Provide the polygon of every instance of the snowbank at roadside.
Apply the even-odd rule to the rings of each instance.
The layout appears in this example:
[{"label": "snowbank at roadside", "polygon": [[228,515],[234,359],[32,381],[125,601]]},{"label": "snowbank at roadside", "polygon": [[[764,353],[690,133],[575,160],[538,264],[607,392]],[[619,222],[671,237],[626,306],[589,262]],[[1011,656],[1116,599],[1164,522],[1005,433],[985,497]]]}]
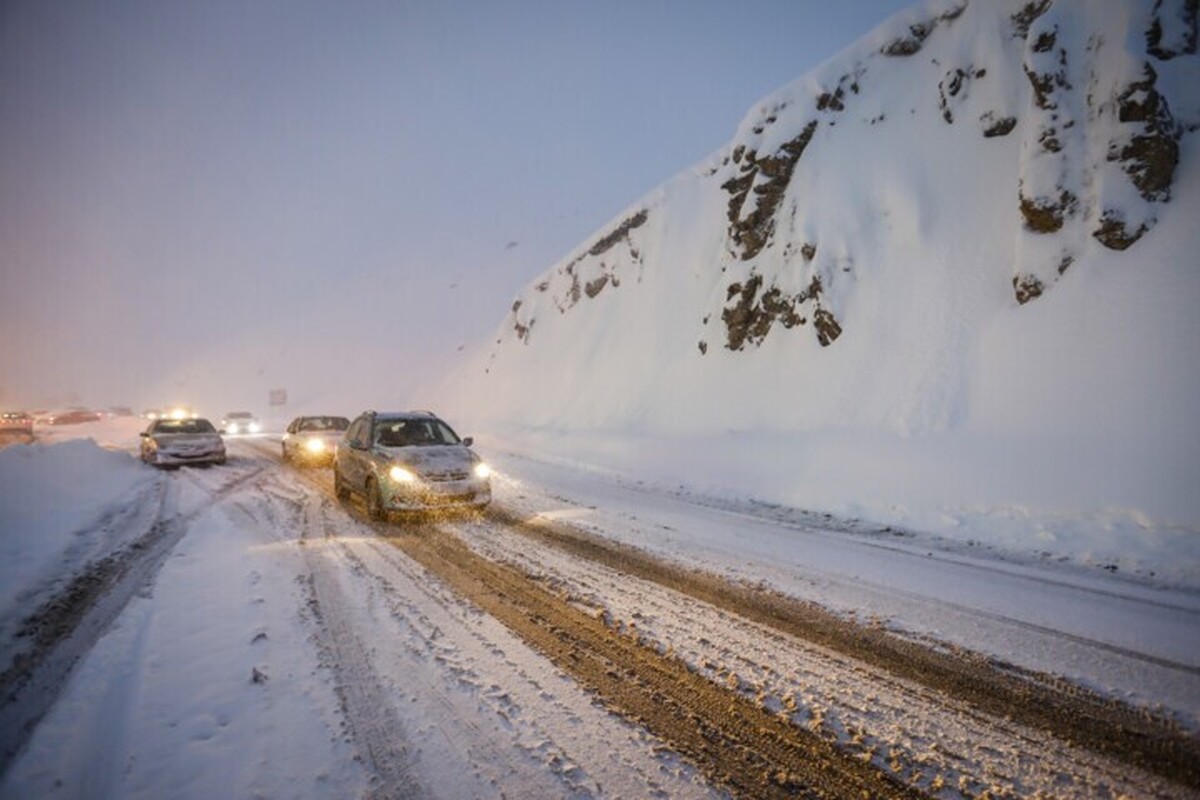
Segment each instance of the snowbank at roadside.
[{"label": "snowbank at roadside", "polygon": [[[991,503],[945,503],[943,497],[960,487],[965,498],[980,490],[970,484],[989,469],[988,459],[967,459],[970,444],[960,436],[918,440],[895,437],[883,431],[832,431],[786,436],[776,432],[727,431],[696,437],[511,427],[477,431],[478,447],[485,457],[508,453],[584,474],[602,475],[613,481],[671,492],[723,507],[745,508],[799,524],[823,523],[842,531],[876,534],[884,528],[934,549],[1019,563],[1049,564],[1107,573],[1166,588],[1200,591],[1200,533],[1194,526],[1156,519],[1119,504],[1083,511],[1055,502],[1054,493],[1062,482],[1045,484],[1032,503],[996,495]],[[1054,448],[1046,446],[1032,453],[1013,453],[1020,443],[1009,442],[1006,448],[994,448],[998,458],[1008,451],[1010,459],[1035,458],[1044,470],[1055,470]],[[1005,471],[1013,472],[1011,462],[990,464],[996,490],[1012,489],[1012,481],[1004,483]],[[930,483],[929,474],[954,475],[953,464],[972,465],[957,475],[958,484]],[[1023,487],[1035,495],[1036,474]]]},{"label": "snowbank at roadside", "polygon": [[72,438],[55,444],[38,443],[0,448],[0,619],[8,619],[12,608],[21,602],[24,595],[40,586],[71,573],[97,551],[99,543],[89,540],[103,528],[102,521],[131,503],[132,497],[151,488],[160,477],[127,452],[105,449],[91,439]]}]

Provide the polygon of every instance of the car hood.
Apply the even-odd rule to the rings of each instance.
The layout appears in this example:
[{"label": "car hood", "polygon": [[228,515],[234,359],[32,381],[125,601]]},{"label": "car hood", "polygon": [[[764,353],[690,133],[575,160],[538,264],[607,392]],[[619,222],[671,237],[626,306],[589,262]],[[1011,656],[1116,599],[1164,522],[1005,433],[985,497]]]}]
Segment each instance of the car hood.
[{"label": "car hood", "polygon": [[437,445],[435,446],[411,446],[391,448],[383,447],[376,448],[376,452],[396,463],[410,467],[422,474],[438,473],[455,470],[470,470],[479,459],[470,449],[462,445]]}]

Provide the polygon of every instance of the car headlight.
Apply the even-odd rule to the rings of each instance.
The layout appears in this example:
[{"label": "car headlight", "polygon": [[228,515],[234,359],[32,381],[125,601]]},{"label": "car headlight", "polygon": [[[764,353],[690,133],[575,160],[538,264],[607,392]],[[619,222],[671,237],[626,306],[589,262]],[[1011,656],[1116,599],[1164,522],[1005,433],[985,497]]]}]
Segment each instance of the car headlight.
[{"label": "car headlight", "polygon": [[253,433],[257,433],[261,430],[261,426],[258,423],[252,422],[247,427],[248,432]]},{"label": "car headlight", "polygon": [[235,434],[238,433],[239,428],[237,423],[229,423],[226,428],[227,432],[231,434]]},{"label": "car headlight", "polygon": [[312,453],[320,453],[326,451],[326,444],[324,440],[317,438],[310,438],[305,441],[305,449]]},{"label": "car headlight", "polygon": [[473,471],[476,477],[482,479],[486,479],[490,477],[491,473],[491,468],[485,463],[481,462],[476,464]]},{"label": "car headlight", "polygon": [[389,470],[388,474],[391,479],[398,483],[410,483],[417,481],[417,476],[409,470],[399,466],[392,466]]}]

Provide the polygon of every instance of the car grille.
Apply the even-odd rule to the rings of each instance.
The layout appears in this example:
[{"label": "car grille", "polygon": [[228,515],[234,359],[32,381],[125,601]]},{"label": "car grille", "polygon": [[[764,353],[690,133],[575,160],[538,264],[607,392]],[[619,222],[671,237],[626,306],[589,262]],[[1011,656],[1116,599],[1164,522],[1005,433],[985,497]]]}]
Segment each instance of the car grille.
[{"label": "car grille", "polygon": [[431,482],[442,482],[459,481],[469,479],[471,472],[464,470],[441,470],[443,471],[430,472],[425,474],[425,478]]}]

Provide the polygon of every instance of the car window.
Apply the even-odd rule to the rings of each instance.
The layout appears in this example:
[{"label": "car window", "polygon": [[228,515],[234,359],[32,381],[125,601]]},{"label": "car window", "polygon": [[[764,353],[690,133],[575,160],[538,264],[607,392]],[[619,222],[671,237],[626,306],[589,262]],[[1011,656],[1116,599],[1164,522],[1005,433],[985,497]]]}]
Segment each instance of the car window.
[{"label": "car window", "polygon": [[437,431],[437,435],[442,442],[446,444],[458,444],[461,440],[453,430],[444,422],[439,420],[435,422],[435,427]]},{"label": "car window", "polygon": [[313,417],[304,419],[300,427],[301,430],[314,431],[343,431],[347,429],[350,423],[347,419],[339,417]]},{"label": "car window", "polygon": [[384,421],[377,425],[376,441],[380,446],[391,447],[446,445],[458,444],[459,440],[450,428],[440,421],[433,419],[401,419]]},{"label": "car window", "polygon": [[211,423],[203,419],[187,419],[183,420],[158,420],[152,427],[154,433],[163,434],[170,434],[174,433],[185,434],[214,433],[215,431]]},{"label": "car window", "polygon": [[352,425],[347,435],[347,439],[352,442],[359,443],[365,443],[368,438],[366,428],[369,420],[363,418],[359,418]]}]

